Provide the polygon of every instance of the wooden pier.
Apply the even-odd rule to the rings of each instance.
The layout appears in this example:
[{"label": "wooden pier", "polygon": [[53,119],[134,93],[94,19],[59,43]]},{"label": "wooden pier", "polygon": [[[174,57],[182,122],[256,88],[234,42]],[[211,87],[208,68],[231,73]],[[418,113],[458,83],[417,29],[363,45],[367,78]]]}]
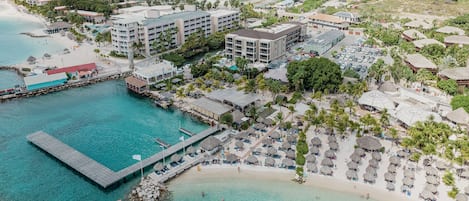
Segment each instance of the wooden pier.
[{"label": "wooden pier", "polygon": [[191,137],[195,135],[195,133],[193,133],[190,131],[181,127],[180,129],[179,127],[179,131]]},{"label": "wooden pier", "polygon": [[168,149],[171,145],[165,142],[161,139],[160,138],[156,138],[155,141],[157,143],[167,149],[167,147]]},{"label": "wooden pier", "polygon": [[[140,163],[136,163],[117,172],[113,171],[96,161],[83,154],[50,135],[44,132],[40,131],[35,133],[34,133],[27,136],[28,141],[35,145],[39,148],[46,152],[94,182],[103,188],[107,188],[119,182],[128,176],[140,171]],[[196,143],[220,130],[218,127],[211,127],[196,135],[167,148],[164,153],[162,152],[157,153],[141,161],[143,168],[148,167],[163,159],[163,157],[167,157],[180,151],[184,148]]]}]

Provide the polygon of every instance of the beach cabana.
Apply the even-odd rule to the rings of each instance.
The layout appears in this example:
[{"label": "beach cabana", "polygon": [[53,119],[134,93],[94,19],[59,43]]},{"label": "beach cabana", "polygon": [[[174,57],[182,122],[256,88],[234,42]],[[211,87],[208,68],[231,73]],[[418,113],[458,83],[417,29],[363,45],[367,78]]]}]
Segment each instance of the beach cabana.
[{"label": "beach cabana", "polygon": [[371,183],[375,183],[376,179],[374,175],[368,172],[366,172],[363,177],[365,182]]},{"label": "beach cabana", "polygon": [[394,165],[389,165],[388,168],[388,172],[392,173],[396,173],[396,166]]},{"label": "beach cabana", "polygon": [[395,179],[396,175],[389,172],[386,172],[384,175],[385,181],[394,183],[395,181]]},{"label": "beach cabana", "polygon": [[317,173],[318,171],[318,169],[316,165],[312,163],[308,163],[307,166],[308,171],[309,171],[313,173]]},{"label": "beach cabana", "polygon": [[272,156],[278,155],[277,154],[277,150],[273,147],[269,147],[267,150],[267,155]]},{"label": "beach cabana", "polygon": [[389,163],[396,166],[400,166],[400,159],[396,156],[391,156],[389,160],[391,162]]},{"label": "beach cabana", "polygon": [[281,146],[282,150],[287,150],[291,148],[291,144],[287,142],[283,142]]},{"label": "beach cabana", "polygon": [[365,151],[364,150],[360,148],[356,148],[353,153],[354,154],[356,154],[360,157],[364,157],[365,155]]},{"label": "beach cabana", "polygon": [[352,170],[348,170],[347,169],[346,174],[347,179],[352,180],[358,180],[358,175],[356,171]]},{"label": "beach cabana", "polygon": [[268,167],[274,167],[275,165],[275,160],[271,157],[266,157],[265,160],[264,165]]},{"label": "beach cabana", "polygon": [[244,143],[242,141],[239,141],[235,142],[235,148],[239,149],[243,149],[244,147]]},{"label": "beach cabana", "polygon": [[328,176],[332,176],[333,172],[331,168],[327,166],[322,166],[320,170],[321,174]]},{"label": "beach cabana", "polygon": [[289,151],[286,151],[286,158],[293,159],[293,161],[296,157],[296,155],[295,151],[291,150],[287,150]]},{"label": "beach cabana", "polygon": [[335,151],[337,151],[339,148],[339,146],[337,142],[330,142],[329,144],[330,150]]},{"label": "beach cabana", "polygon": [[448,167],[448,165],[442,161],[437,161],[436,164],[436,168],[439,170],[446,170]]},{"label": "beach cabana", "polygon": [[288,158],[286,158],[282,160],[282,167],[287,168],[289,169],[294,168],[294,161]]},{"label": "beach cabana", "polygon": [[386,189],[390,191],[394,191],[395,189],[395,185],[392,183],[391,182],[387,182],[386,187]]},{"label": "beach cabana", "polygon": [[321,142],[320,138],[316,137],[315,137],[311,139],[311,143],[313,146],[320,147],[321,146]]},{"label": "beach cabana", "polygon": [[193,147],[191,146],[186,149],[186,154],[192,156],[194,156],[196,153],[196,149]]},{"label": "beach cabana", "polygon": [[469,123],[469,114],[464,110],[465,109],[461,107],[457,109],[448,113],[447,112],[446,118],[452,122],[456,123],[457,124],[464,125],[468,125]]},{"label": "beach cabana", "polygon": [[425,190],[426,190],[434,194],[437,194],[438,192],[438,190],[436,186],[435,185],[427,184],[424,189]]},{"label": "beach cabana", "polygon": [[224,162],[229,164],[233,164],[237,162],[239,158],[234,154],[227,154],[225,158]]},{"label": "beach cabana", "polygon": [[436,201],[436,199],[435,195],[430,192],[426,190],[425,190],[421,193],[420,193],[419,197],[426,201]]},{"label": "beach cabana", "polygon": [[257,157],[250,155],[252,156],[250,156],[244,161],[248,164],[252,164],[257,165],[259,161],[258,161]]},{"label": "beach cabana", "polygon": [[352,161],[358,164],[360,164],[361,160],[361,158],[358,154],[354,153],[350,156],[350,157]]},{"label": "beach cabana", "polygon": [[330,159],[335,159],[336,157],[335,153],[333,153],[335,152],[331,150],[327,150],[325,153],[325,157],[329,158]]},{"label": "beach cabana", "polygon": [[358,138],[357,141],[358,146],[364,150],[369,151],[377,151],[382,148],[382,146],[378,139],[374,137],[370,136],[365,136]]},{"label": "beach cabana", "polygon": [[414,179],[415,177],[415,173],[412,171],[408,169],[407,168],[404,172],[404,176],[409,178]]},{"label": "beach cabana", "polygon": [[315,146],[313,146],[310,150],[311,153],[318,156],[320,152],[319,148]]},{"label": "beach cabana", "polygon": [[264,147],[271,147],[273,143],[271,139],[268,139],[266,138],[262,140],[262,143]]},{"label": "beach cabana", "polygon": [[358,164],[352,161],[351,161],[347,163],[347,168],[348,166],[349,170],[356,170],[354,171],[358,170]]},{"label": "beach cabana", "polygon": [[316,161],[316,157],[314,155],[310,154],[305,157],[307,158],[305,158],[307,163],[314,163],[315,165]]},{"label": "beach cabana", "polygon": [[409,187],[410,188],[412,188],[414,184],[414,180],[408,177],[404,177],[403,182],[403,184]]},{"label": "beach cabana", "polygon": [[332,160],[328,158],[324,158],[321,162],[321,165],[324,166],[333,167],[334,165]]},{"label": "beach cabana", "polygon": [[438,176],[438,170],[436,168],[429,166],[425,168],[426,174],[428,176]]},{"label": "beach cabana", "polygon": [[435,176],[426,176],[426,180],[428,184],[439,185],[440,183],[439,179]]},{"label": "beach cabana", "polygon": [[460,193],[456,195],[455,200],[458,201],[468,201],[468,200],[467,196],[461,193]]},{"label": "beach cabana", "polygon": [[173,154],[170,159],[172,163],[176,163],[177,164],[182,160],[182,156],[178,154]]},{"label": "beach cabana", "polygon": [[379,166],[379,162],[377,160],[373,159],[372,158],[369,162],[369,165],[374,168],[378,168]]},{"label": "beach cabana", "polygon": [[209,137],[202,141],[200,144],[201,149],[204,149],[202,150],[210,152],[212,151],[216,151],[217,148],[221,145],[221,141],[217,138],[212,136],[209,136]]}]

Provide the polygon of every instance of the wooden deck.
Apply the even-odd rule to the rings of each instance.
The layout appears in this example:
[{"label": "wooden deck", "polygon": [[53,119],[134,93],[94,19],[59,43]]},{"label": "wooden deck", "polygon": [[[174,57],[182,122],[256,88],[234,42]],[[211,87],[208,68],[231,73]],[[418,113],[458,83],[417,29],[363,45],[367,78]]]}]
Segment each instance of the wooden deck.
[{"label": "wooden deck", "polygon": [[[140,171],[140,164],[136,163],[117,172],[113,171],[96,161],[83,154],[52,136],[42,131],[37,132],[27,136],[28,141],[35,145],[86,177],[104,188],[107,188],[134,173]],[[164,154],[161,152],[155,154],[141,161],[143,168],[150,166],[163,159],[163,156],[167,157],[215,133],[221,130],[217,127],[211,127],[191,137],[184,141],[174,145],[165,150]]]},{"label": "wooden deck", "polygon": [[179,131],[191,137],[195,135],[195,134],[188,130],[183,128],[179,128]]}]

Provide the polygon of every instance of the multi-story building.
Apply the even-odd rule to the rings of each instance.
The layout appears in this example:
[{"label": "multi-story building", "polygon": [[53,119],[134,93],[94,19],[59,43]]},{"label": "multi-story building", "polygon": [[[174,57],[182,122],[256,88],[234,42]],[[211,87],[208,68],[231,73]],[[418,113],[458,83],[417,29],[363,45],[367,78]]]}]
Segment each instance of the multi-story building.
[{"label": "multi-story building", "polygon": [[27,3],[32,6],[41,6],[45,5],[52,0],[26,0],[26,4]]},{"label": "multi-story building", "polygon": [[330,29],[347,30],[350,24],[346,21],[337,16],[318,13],[310,17],[310,23],[312,24],[313,28],[324,29]]},{"label": "multi-story building", "polygon": [[225,35],[225,54],[230,59],[234,59],[237,57],[242,57],[252,62],[268,63],[271,61],[284,56],[288,48],[298,42],[303,41],[306,33],[306,25],[299,23],[295,23],[291,22],[278,25],[267,28],[256,29],[252,30],[244,29]]},{"label": "multi-story building", "polygon": [[95,23],[101,23],[105,22],[106,18],[105,19],[104,13],[100,13],[96,12],[81,10],[67,10],[69,11],[65,11],[65,13],[72,12],[70,13],[75,13],[81,16],[85,19],[86,22]]},{"label": "multi-story building", "polygon": [[222,31],[235,28],[235,27],[239,26],[240,16],[240,12],[236,10],[217,10],[213,11],[209,11],[211,20],[211,30],[213,33]]},{"label": "multi-story building", "polygon": [[211,34],[211,30],[210,13],[203,11],[189,11],[177,13],[172,15],[176,23],[178,30],[178,45],[185,43],[186,38],[200,30],[204,32],[205,36],[209,36]]},{"label": "multi-story building", "polygon": [[340,11],[333,14],[333,16],[336,16],[343,20],[348,22],[351,23],[360,23],[360,16],[358,14],[349,12]]}]

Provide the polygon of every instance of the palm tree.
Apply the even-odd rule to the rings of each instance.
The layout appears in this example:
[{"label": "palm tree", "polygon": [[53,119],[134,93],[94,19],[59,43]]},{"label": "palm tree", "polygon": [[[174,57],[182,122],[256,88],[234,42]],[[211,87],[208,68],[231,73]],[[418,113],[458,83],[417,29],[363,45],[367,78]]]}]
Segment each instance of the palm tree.
[{"label": "palm tree", "polygon": [[280,93],[281,89],[281,85],[279,81],[273,80],[269,80],[267,83],[267,85],[269,89],[272,94],[273,98],[273,102],[275,102],[276,95]]},{"label": "palm tree", "polygon": [[389,126],[389,114],[387,109],[386,108],[382,111],[381,115],[380,120],[379,120],[382,126],[386,128]]},{"label": "palm tree", "polygon": [[394,128],[390,128],[388,132],[389,132],[393,140],[392,146],[394,143],[397,143],[397,140],[399,136],[398,135],[398,131]]},{"label": "palm tree", "polygon": [[354,114],[355,110],[355,103],[351,100],[347,100],[345,104],[348,109],[349,107],[349,115],[352,115],[353,112]]},{"label": "palm tree", "polygon": [[295,109],[293,105],[289,105],[288,108],[290,112],[291,117],[291,121],[293,121],[293,120]]}]

